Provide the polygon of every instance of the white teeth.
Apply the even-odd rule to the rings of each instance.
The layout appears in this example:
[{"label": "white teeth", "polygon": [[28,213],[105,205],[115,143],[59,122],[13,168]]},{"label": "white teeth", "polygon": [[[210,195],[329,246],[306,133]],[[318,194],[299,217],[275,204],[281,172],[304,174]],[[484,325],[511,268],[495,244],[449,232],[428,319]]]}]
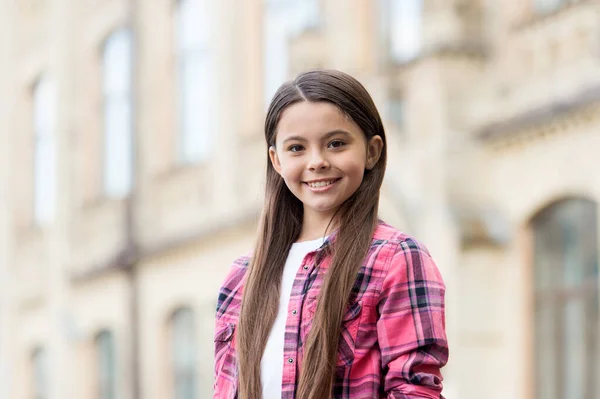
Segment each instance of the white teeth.
[{"label": "white teeth", "polygon": [[329,181],[325,182],[326,181],[317,182],[307,183],[310,187],[317,188],[324,187],[332,184],[335,181],[331,180],[333,181]]}]

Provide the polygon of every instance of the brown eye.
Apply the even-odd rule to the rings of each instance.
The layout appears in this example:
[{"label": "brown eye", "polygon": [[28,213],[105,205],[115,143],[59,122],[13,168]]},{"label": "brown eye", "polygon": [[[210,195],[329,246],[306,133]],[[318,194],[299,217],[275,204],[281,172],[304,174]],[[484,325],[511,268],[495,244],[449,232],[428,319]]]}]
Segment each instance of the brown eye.
[{"label": "brown eye", "polygon": [[298,152],[303,150],[304,148],[300,145],[290,145],[292,146],[288,147],[288,151],[294,152]]},{"label": "brown eye", "polygon": [[339,140],[333,140],[333,141],[329,143],[329,147],[332,148],[339,148],[345,145],[345,143],[343,141]]}]

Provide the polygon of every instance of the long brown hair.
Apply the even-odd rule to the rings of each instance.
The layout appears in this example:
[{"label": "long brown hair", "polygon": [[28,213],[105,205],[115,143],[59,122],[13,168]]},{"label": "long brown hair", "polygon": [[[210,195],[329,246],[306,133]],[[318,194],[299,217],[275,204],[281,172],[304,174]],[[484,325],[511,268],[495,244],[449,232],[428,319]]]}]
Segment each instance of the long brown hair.
[{"label": "long brown hair", "polygon": [[[372,169],[366,170],[361,184],[357,190],[339,209],[337,220],[338,232],[332,246],[333,260],[324,280],[310,332],[305,343],[304,355],[297,388],[297,399],[327,399],[331,397],[343,317],[353,284],[370,245],[377,220],[380,187],[383,180],[386,162],[386,143],[383,125],[373,100],[363,86],[349,75],[333,70],[314,70],[299,75],[295,80],[283,84],[276,93],[268,109],[265,124],[265,136],[267,148],[275,145],[276,131],[281,114],[289,106],[300,101],[327,102],[337,106],[360,127],[368,140],[378,134],[384,143],[380,157]],[[254,253],[247,274],[237,334],[237,352],[239,361],[238,394],[240,399],[261,399],[260,364],[269,334],[277,314],[283,268],[290,248],[301,232],[303,216],[303,204],[291,192],[269,160],[267,164],[265,203]]]}]

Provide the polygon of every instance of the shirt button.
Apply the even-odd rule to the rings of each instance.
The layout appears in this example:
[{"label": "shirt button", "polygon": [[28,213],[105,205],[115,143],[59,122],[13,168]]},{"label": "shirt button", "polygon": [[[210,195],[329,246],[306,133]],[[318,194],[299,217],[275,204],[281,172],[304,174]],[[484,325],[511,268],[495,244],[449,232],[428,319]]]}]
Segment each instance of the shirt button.
[{"label": "shirt button", "polygon": [[292,314],[295,315],[297,314],[297,310],[295,308],[293,311],[292,309]]},{"label": "shirt button", "polygon": [[302,268],[305,270],[308,270],[309,267],[306,265]]},{"label": "shirt button", "polygon": [[292,358],[288,358],[288,362],[291,363],[295,362],[294,361],[294,359]]}]

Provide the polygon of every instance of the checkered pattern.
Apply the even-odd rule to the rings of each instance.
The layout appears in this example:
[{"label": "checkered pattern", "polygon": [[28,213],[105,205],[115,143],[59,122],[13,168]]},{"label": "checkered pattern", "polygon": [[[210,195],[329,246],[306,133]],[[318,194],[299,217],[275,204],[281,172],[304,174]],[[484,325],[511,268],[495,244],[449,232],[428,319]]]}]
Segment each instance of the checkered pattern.
[{"label": "checkered pattern", "polygon": [[[337,399],[388,398],[400,399],[419,398],[442,398],[442,378],[440,370],[448,360],[448,348],[445,330],[444,298],[445,286],[439,271],[426,248],[410,237],[381,221],[374,234],[371,246],[355,281],[348,307],[344,315],[338,355],[336,374],[332,397]],[[289,304],[285,337],[282,399],[294,399],[299,370],[302,366],[303,344],[311,327],[319,293],[326,272],[331,262],[329,247],[335,239],[334,233],[319,249],[306,255],[296,276]],[[237,364],[235,337],[242,296],[244,279],[250,258],[246,256],[236,260],[219,294],[216,319],[215,344],[215,375],[214,398],[228,399],[237,397]]]}]

